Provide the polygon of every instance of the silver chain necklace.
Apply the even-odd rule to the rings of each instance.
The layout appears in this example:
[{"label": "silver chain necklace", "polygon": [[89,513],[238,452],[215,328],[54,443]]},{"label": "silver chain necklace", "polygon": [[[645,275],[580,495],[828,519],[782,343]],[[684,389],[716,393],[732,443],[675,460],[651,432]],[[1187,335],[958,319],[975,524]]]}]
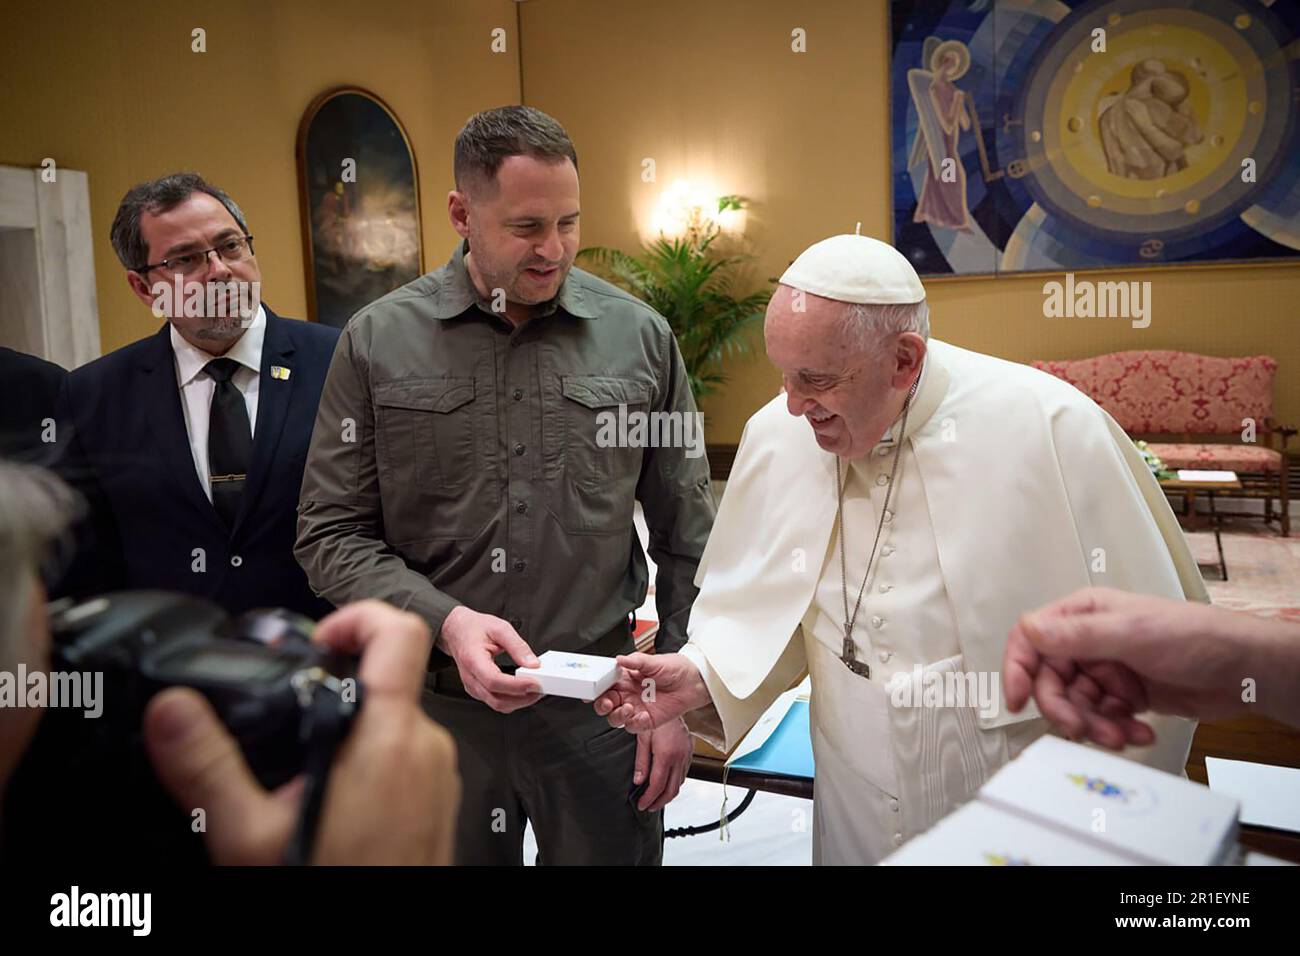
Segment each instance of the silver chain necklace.
[{"label": "silver chain necklace", "polygon": [[854,673],[869,679],[871,674],[870,665],[857,659],[852,633],[874,562],[894,486],[911,403],[920,381],[919,373],[905,400],[900,425],[896,437],[890,476],[867,567],[852,613],[848,609],[843,516],[844,481],[841,475],[841,461],[836,455],[836,470],[838,503],[837,510],[837,521],[839,537],[840,565],[844,613],[844,636],[841,660]]}]

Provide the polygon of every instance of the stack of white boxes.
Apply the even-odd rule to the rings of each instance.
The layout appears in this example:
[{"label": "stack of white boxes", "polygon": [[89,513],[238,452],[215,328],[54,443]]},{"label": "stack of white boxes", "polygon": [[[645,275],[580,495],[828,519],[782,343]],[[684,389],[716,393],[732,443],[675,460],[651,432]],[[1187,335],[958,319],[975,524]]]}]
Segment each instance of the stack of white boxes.
[{"label": "stack of white boxes", "polygon": [[889,865],[1208,865],[1237,863],[1238,802],[1198,784],[1099,750],[1045,735],[986,782],[975,798],[882,862]]}]

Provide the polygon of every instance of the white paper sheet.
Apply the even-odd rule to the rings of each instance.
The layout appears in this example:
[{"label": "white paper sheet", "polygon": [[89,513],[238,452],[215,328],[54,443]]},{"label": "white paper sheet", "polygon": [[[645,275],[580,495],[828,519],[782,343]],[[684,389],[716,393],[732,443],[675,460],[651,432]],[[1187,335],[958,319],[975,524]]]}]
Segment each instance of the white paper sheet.
[{"label": "white paper sheet", "polygon": [[1241,823],[1300,832],[1300,769],[1206,756],[1206,768],[1210,789],[1238,799],[1241,803],[1239,819]]},{"label": "white paper sheet", "polygon": [[760,718],[737,746],[726,762],[729,764],[742,757],[759,749],[777,728],[796,699],[808,699],[810,691],[810,678],[805,678],[801,684],[783,693]]}]

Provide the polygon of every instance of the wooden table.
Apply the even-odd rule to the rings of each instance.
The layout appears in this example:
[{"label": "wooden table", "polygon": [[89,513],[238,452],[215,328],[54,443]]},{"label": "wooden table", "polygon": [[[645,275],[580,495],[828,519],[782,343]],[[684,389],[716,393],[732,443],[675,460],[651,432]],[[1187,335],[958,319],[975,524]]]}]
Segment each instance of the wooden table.
[{"label": "wooden table", "polygon": [[[1197,727],[1186,766],[1188,779],[1207,784],[1205,757],[1210,756],[1281,766],[1300,768],[1300,731],[1260,716],[1249,716],[1229,720],[1202,722]],[[1268,828],[1242,824],[1239,833],[1239,841],[1243,846],[1300,864],[1300,834]]]},{"label": "wooden table", "polygon": [[[780,774],[733,768],[726,773],[726,785],[812,800],[814,781],[810,778],[796,777]],[[723,783],[724,762],[721,757],[701,756],[697,751],[687,775],[691,778],[719,784]]]},{"label": "wooden table", "polygon": [[1157,479],[1160,485],[1168,494],[1182,494],[1184,503],[1183,512],[1175,512],[1188,519],[1189,529],[1195,529],[1198,520],[1195,509],[1195,496],[1199,493],[1205,493],[1209,504],[1210,520],[1213,530],[1219,561],[1219,567],[1222,581],[1228,581],[1228,576],[1221,538],[1221,518],[1216,511],[1215,502],[1215,491],[1241,491],[1242,485],[1235,473],[1228,472],[1233,475],[1232,480],[1220,481],[1184,481],[1175,477],[1171,478]]}]

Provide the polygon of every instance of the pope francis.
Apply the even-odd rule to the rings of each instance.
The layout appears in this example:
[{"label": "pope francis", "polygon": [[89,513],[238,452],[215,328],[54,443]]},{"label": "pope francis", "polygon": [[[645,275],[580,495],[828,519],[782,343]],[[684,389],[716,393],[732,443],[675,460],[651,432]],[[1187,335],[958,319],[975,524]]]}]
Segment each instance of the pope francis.
[{"label": "pope francis", "polygon": [[[783,375],[784,391],[749,419],[699,570],[688,641],[679,654],[624,656],[620,681],[594,705],[614,725],[639,733],[684,714],[691,731],[728,752],[781,693],[806,673],[811,676],[812,742],[816,769],[813,840],[814,864],[873,864],[973,795],[987,776],[1049,728],[1035,709],[1010,714],[1000,692],[1000,666],[1008,633],[1020,614],[1085,586],[1099,585],[1166,597],[1207,600],[1205,589],[1164,495],[1127,437],[1106,412],[1071,386],[1040,371],[931,340],[924,289],[907,259],[887,244],[859,235],[839,235],[811,246],[783,274],[765,317],[765,351]],[[1130,758],[1181,774],[1195,725],[1188,721],[1143,715],[1156,731],[1155,743],[1125,751]]]}]

